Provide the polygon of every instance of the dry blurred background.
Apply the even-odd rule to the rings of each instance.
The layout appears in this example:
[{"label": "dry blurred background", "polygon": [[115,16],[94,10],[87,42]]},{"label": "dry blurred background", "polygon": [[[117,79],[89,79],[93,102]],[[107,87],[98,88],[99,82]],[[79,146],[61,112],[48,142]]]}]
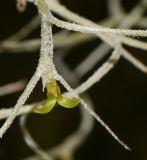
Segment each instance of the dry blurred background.
[{"label": "dry blurred background", "polygon": [[[116,66],[116,67],[97,84],[92,87],[88,92],[94,103],[96,111],[101,117],[119,136],[122,139],[131,147],[132,151],[127,151],[114,140],[98,122],[96,122],[91,133],[83,145],[79,148],[75,154],[75,160],[136,160],[147,160],[147,99],[147,75],[143,74],[122,58],[121,59]],[[32,134],[37,141],[44,149],[51,148],[60,143],[63,139],[77,128],[80,120],[79,108],[68,110],[57,106],[53,111],[45,115],[31,115],[27,124]],[[38,53],[19,53],[15,54],[7,52],[8,53],[1,53],[0,58],[0,85],[3,85],[13,81],[16,81],[23,78],[29,79],[35,70],[38,61],[39,51],[38,49]],[[15,9],[15,0],[1,0],[0,7],[0,18],[1,22],[0,29],[0,38],[1,40],[8,37],[22,27],[36,14],[37,10],[33,5],[29,4],[26,11],[24,13],[20,13]],[[19,125],[19,117],[11,127],[0,142],[0,160],[19,160],[34,153],[25,145]],[[61,2],[70,9],[96,22],[101,20],[108,16],[106,0],[62,0]],[[100,42],[99,40],[95,40],[72,49],[65,59],[66,63],[70,66],[71,69],[74,69],[78,62],[97,46]],[[0,98],[0,106],[1,108],[13,106],[21,93],[21,92],[1,97]],[[36,101],[41,100],[46,97],[42,92],[41,87],[41,83],[40,81],[27,103],[30,103]],[[147,64],[147,57],[146,53],[140,50],[128,48],[131,52],[145,63]],[[126,11],[128,12],[137,4],[139,0],[121,0]],[[40,32],[40,28],[38,28],[29,36],[30,38],[39,37]],[[55,53],[59,54],[63,51],[55,48]],[[81,81],[88,77],[93,71],[93,70],[84,77]],[[103,61],[94,66],[97,68]],[[4,121],[0,121],[2,126]],[[55,28],[53,29],[56,31],[59,29]]]}]

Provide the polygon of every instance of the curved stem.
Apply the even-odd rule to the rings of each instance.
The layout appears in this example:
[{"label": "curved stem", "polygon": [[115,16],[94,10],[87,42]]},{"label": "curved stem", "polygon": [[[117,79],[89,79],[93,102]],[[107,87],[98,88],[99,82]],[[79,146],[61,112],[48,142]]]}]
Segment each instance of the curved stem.
[{"label": "curved stem", "polygon": [[101,67],[96,70],[92,76],[89,77],[91,78],[89,78],[77,88],[76,89],[75,91],[79,94],[83,92],[84,92],[91,87],[96,83],[100,81],[101,79],[102,78],[111,70],[118,61],[121,55],[120,50],[120,46],[118,46],[117,49],[115,49],[112,53],[112,54],[109,58]]},{"label": "curved stem", "polygon": [[54,160],[44,151],[43,150],[35,141],[32,137],[27,128],[26,123],[26,122],[28,115],[24,115],[22,116],[21,116],[20,120],[20,124],[24,139],[26,143],[29,147],[30,148],[43,160]]}]

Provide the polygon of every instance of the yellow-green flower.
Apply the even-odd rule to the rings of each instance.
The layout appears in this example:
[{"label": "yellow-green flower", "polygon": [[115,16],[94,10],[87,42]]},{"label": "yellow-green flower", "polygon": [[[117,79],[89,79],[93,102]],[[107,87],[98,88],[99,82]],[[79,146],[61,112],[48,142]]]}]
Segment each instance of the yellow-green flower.
[{"label": "yellow-green flower", "polygon": [[45,114],[49,112],[53,109],[57,102],[60,106],[67,108],[72,108],[76,106],[80,103],[80,100],[79,99],[69,98],[61,95],[60,87],[59,86],[55,80],[51,80],[47,85],[46,87],[47,89],[47,97],[48,97],[46,101],[45,101],[43,106],[40,108],[38,108],[34,109],[35,114],[36,113]]}]

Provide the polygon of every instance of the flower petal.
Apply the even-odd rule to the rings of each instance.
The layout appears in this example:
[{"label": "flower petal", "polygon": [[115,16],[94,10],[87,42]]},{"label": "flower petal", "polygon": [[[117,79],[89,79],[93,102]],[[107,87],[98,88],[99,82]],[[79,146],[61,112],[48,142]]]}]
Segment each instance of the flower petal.
[{"label": "flower petal", "polygon": [[45,114],[51,111],[55,105],[56,103],[56,97],[54,95],[50,94],[48,94],[48,98],[45,102],[44,106],[41,108],[37,108],[32,111],[36,112],[34,113]]},{"label": "flower petal", "polygon": [[57,82],[55,80],[51,80],[47,85],[46,88],[47,86],[47,95],[51,94],[55,96],[57,96]]},{"label": "flower petal", "polygon": [[65,97],[61,95],[60,94],[57,98],[57,100],[58,104],[66,108],[72,108],[77,106],[80,102],[80,100],[78,99],[74,99]]}]

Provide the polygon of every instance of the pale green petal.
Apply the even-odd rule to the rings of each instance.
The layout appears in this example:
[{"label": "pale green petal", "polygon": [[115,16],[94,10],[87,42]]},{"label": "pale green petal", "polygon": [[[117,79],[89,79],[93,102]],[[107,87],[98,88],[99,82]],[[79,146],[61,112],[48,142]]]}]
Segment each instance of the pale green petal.
[{"label": "pale green petal", "polygon": [[57,100],[58,104],[66,108],[72,108],[77,106],[80,102],[80,100],[78,99],[74,99],[65,97],[61,95],[60,94],[57,98]]},{"label": "pale green petal", "polygon": [[56,86],[57,92],[57,96],[60,96],[61,94],[60,86],[57,84]]},{"label": "pale green petal", "polygon": [[47,95],[51,94],[55,96],[57,96],[57,82],[55,80],[51,80],[47,85],[46,88],[47,86]]},{"label": "pale green petal", "polygon": [[56,97],[51,94],[50,95],[49,93],[48,98],[45,103],[43,107],[41,108],[37,108],[32,111],[36,112],[34,113],[45,114],[51,111],[55,105],[56,103]]}]

